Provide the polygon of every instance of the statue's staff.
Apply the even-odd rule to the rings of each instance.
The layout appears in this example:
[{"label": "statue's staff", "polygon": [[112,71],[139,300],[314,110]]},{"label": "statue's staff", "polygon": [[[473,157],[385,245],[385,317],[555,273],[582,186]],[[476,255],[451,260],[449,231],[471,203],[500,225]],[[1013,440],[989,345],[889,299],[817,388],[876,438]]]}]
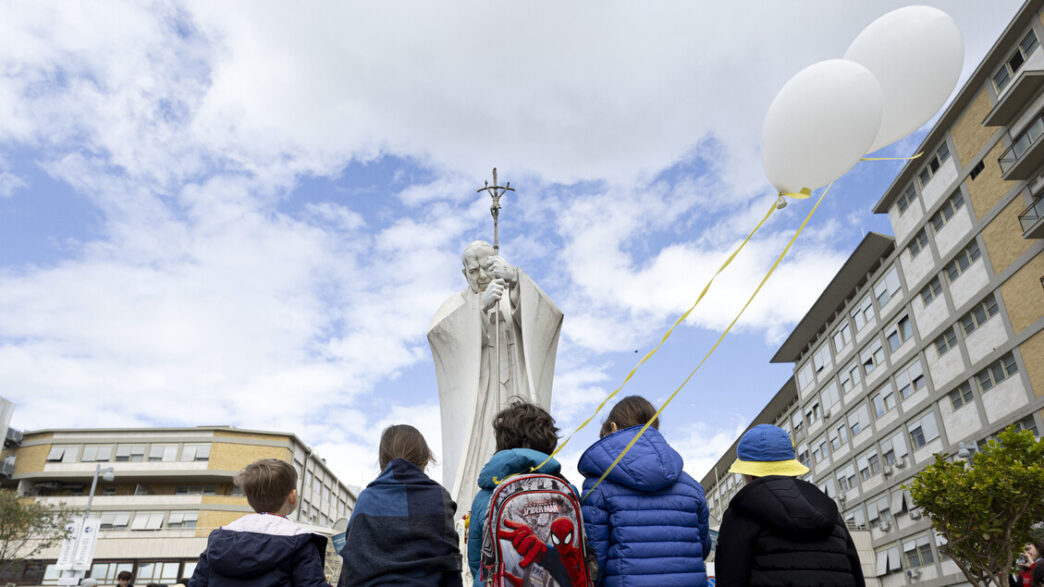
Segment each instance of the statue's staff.
[{"label": "statue's staff", "polygon": [[[498,221],[500,209],[500,198],[508,191],[515,191],[508,182],[503,186],[498,186],[497,169],[493,168],[493,183],[491,187],[488,181],[484,181],[485,187],[478,189],[477,194],[486,191],[491,196],[492,200],[490,211],[494,221],[494,238],[493,243],[494,255],[499,256],[499,234]],[[501,385],[500,374],[501,355],[499,346],[500,304],[499,299],[495,308],[495,321],[494,338],[496,373],[495,384],[498,390],[498,396]],[[498,410],[500,407],[498,397]]]}]

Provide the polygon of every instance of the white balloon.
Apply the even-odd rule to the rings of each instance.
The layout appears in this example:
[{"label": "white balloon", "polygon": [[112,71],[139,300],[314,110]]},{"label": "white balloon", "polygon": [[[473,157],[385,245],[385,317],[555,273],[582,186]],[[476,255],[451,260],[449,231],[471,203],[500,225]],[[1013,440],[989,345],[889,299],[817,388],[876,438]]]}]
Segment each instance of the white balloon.
[{"label": "white balloon", "polygon": [[877,134],[882,112],[880,87],[874,75],[861,64],[842,59],[834,59],[813,64],[793,76],[778,92],[767,112],[762,130],[762,158],[766,176],[777,189],[784,192],[797,192],[803,188],[816,189],[843,175],[858,162]]},{"label": "white balloon", "polygon": [[925,6],[908,6],[885,14],[866,27],[851,44],[845,54],[845,58],[863,64],[877,77],[881,87],[883,103],[883,114],[880,129],[868,152],[875,151],[917,130],[939,110],[953,91],[962,69],[964,53],[962,37],[956,24],[948,14],[936,8]]}]

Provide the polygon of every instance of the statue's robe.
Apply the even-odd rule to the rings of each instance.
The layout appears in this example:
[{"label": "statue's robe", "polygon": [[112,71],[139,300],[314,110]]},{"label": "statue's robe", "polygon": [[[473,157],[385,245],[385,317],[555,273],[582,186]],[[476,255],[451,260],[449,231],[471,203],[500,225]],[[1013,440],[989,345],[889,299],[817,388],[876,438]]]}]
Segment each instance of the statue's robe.
[{"label": "statue's robe", "polygon": [[[477,490],[477,478],[482,467],[495,451],[492,421],[495,414],[515,397],[538,404],[549,411],[555,361],[563,314],[545,293],[519,269],[517,306],[513,307],[506,289],[496,309],[500,312],[499,336],[493,336],[497,324],[492,310],[483,313],[480,308],[480,295],[469,288],[450,297],[437,311],[427,335],[434,361],[439,391],[443,444],[442,458],[443,482],[457,503],[459,516],[466,513]],[[498,345],[500,358],[499,370],[497,366]]]}]

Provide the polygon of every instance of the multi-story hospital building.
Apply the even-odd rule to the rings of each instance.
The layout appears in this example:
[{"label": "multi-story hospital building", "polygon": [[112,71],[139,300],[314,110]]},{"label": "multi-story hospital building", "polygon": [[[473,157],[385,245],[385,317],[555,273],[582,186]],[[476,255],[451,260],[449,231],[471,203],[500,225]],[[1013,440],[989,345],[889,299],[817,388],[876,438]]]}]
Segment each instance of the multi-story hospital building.
[{"label": "multi-story hospital building", "polygon": [[[1026,2],[920,145],[922,156],[907,163],[872,210],[888,214],[894,237],[871,233],[865,237],[771,360],[794,364],[794,376],[778,391],[753,422],[777,424],[792,433],[801,460],[811,468],[808,478],[836,500],[851,527],[865,529],[870,538],[864,565],[871,583],[941,585],[964,583],[964,576],[938,551],[939,540],[902,487],[939,452],[949,458],[966,458],[991,436],[1010,424],[1039,433],[1044,427],[1044,120],[1044,0]],[[726,472],[735,457],[735,444],[703,479],[714,515],[719,518],[743,482]]]}]

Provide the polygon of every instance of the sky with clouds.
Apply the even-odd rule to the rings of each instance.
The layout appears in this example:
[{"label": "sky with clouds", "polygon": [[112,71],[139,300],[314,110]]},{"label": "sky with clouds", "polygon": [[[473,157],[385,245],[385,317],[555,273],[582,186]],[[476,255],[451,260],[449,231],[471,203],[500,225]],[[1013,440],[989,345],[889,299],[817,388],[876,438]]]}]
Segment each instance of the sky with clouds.
[{"label": "sky with clouds", "polygon": [[[518,190],[503,198],[501,254],[535,279],[565,313],[551,410],[566,433],[584,420],[695,297],[711,274],[764,213],[774,196],[761,170],[760,126],[774,94],[794,73],[817,61],[841,56],[859,30],[901,2],[525,2],[0,2],[0,395],[18,403],[12,425],[18,428],[229,425],[294,432],[319,452],[346,482],[362,486],[377,474],[375,447],[382,427],[403,421],[418,426],[440,453],[437,389],[425,332],[440,302],[466,285],[459,271],[461,250],[470,240],[492,238],[488,196],[476,193],[494,168]],[[792,367],[767,362],[867,231],[891,232],[887,218],[869,211],[902,164],[864,162],[839,181],[789,255],[734,331],[664,414],[662,430],[699,478],[786,380]],[[682,328],[624,389],[660,403],[680,384],[735,314],[812,205],[803,201],[776,214],[723,275]],[[965,41],[964,81],[1017,10],[1017,1],[936,3],[956,19]],[[597,431],[592,425],[562,450],[567,475],[580,482],[574,465]],[[924,129],[881,153],[907,157],[923,137]]]}]

